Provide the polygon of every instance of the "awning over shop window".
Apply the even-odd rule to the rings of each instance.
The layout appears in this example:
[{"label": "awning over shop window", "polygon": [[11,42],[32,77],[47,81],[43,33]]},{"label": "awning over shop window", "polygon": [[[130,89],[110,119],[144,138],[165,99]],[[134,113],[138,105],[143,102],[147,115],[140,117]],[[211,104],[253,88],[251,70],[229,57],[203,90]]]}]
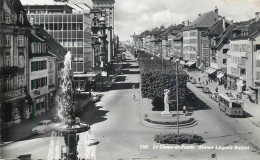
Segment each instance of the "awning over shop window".
[{"label": "awning over shop window", "polygon": [[209,74],[212,74],[216,72],[216,69],[210,68],[209,68],[205,71]]},{"label": "awning over shop window", "polygon": [[197,68],[200,69],[204,66],[204,63],[203,63]]},{"label": "awning over shop window", "polygon": [[218,74],[217,78],[220,79],[225,75],[223,73],[219,73],[221,74]]},{"label": "awning over shop window", "polygon": [[190,62],[188,62],[184,64],[190,67],[196,63],[197,62],[188,61]]},{"label": "awning over shop window", "polygon": [[240,80],[235,84],[238,86],[244,86],[245,85],[242,80]]}]

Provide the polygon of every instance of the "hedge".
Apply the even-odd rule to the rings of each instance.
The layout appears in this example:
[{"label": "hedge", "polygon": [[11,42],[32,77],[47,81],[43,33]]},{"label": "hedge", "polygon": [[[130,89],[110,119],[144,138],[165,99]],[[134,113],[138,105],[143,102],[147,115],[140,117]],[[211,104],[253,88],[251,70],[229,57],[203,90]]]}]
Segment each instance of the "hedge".
[{"label": "hedge", "polygon": [[194,144],[192,143],[200,144],[205,143],[205,142],[202,136],[201,136],[194,134],[182,133],[178,136],[174,133],[169,133],[167,134],[156,134],[154,138],[154,140],[156,143],[167,144]]}]

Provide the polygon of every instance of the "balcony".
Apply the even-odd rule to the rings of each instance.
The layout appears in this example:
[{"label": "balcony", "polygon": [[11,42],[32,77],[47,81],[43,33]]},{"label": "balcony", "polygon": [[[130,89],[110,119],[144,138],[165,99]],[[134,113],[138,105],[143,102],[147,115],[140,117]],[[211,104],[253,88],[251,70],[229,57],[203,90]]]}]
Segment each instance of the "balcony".
[{"label": "balcony", "polygon": [[15,98],[16,97],[25,95],[24,88],[23,87],[18,89],[7,91],[6,91],[0,94],[0,101],[2,101],[8,99]]},{"label": "balcony", "polygon": [[23,74],[24,72],[24,67],[12,66],[11,67],[7,67],[3,68],[0,69],[0,75],[3,76],[7,76],[19,74]]}]

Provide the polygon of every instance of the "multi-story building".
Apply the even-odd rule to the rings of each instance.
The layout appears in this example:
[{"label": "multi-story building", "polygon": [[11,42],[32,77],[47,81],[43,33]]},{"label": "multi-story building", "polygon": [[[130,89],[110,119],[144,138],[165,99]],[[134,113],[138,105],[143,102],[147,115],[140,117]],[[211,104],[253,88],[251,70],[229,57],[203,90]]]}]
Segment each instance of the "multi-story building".
[{"label": "multi-story building", "polygon": [[29,51],[28,42],[28,37],[31,28],[30,24],[27,19],[26,14],[19,0],[0,0],[0,98],[1,120],[2,123],[8,126],[16,123],[20,123],[21,120],[29,118],[28,115],[29,108],[28,85],[28,49]]},{"label": "multi-story building", "polygon": [[214,11],[207,12],[203,14],[199,14],[199,17],[191,23],[187,21],[185,26],[186,26],[183,30],[183,58],[187,63],[187,67],[192,67],[195,63],[197,68],[201,68],[204,64],[206,67],[209,66],[209,49],[210,51],[208,39],[206,35],[207,31],[208,28],[213,26],[217,21],[219,17],[218,11],[217,7]]},{"label": "multi-story building", "polygon": [[254,90],[255,94],[256,104],[259,100],[260,76],[260,42],[259,27],[260,23],[259,18],[259,12],[256,13],[256,18],[242,23],[238,24],[238,26],[232,30],[232,34],[230,40],[230,51],[228,51],[227,71],[228,81],[228,86],[235,89],[239,91],[248,90]]},{"label": "multi-story building", "polygon": [[207,35],[208,35],[210,43],[210,49],[211,47],[210,54],[210,65],[206,71],[211,79],[216,80],[221,84],[225,84],[226,82],[227,58],[227,53],[230,48],[229,42],[229,38],[231,34],[232,29],[234,29],[235,25],[234,25],[228,21],[223,17],[213,26],[210,28]]},{"label": "multi-story building", "polygon": [[59,76],[59,72],[62,67],[60,63],[63,61],[66,53],[65,49],[57,42],[44,30],[41,27],[33,26],[33,28],[30,39],[29,60],[29,68],[30,66],[29,75],[29,92],[32,98],[32,107],[29,111],[32,116],[36,116],[49,110],[50,107],[54,104],[55,100],[56,90],[59,84],[58,80]]},{"label": "multi-story building", "polygon": [[44,1],[31,1],[30,4],[23,4],[25,9],[27,12],[28,19],[32,20],[34,25],[39,25],[45,30],[59,43],[68,51],[70,51],[72,55],[72,68],[75,85],[82,90],[85,90],[86,84],[89,74],[92,74],[93,68],[93,56],[91,50],[91,21],[89,13],[89,9],[78,11],[79,10],[74,11],[72,7],[67,4],[58,2],[54,2],[51,4],[46,5]]},{"label": "multi-story building", "polygon": [[99,9],[105,12],[104,14],[105,18],[106,31],[107,35],[108,47],[108,62],[110,62],[111,61],[113,56],[114,56],[114,52],[113,50],[114,46],[113,42],[114,36],[114,6],[115,0],[92,0],[93,4],[93,9]]}]

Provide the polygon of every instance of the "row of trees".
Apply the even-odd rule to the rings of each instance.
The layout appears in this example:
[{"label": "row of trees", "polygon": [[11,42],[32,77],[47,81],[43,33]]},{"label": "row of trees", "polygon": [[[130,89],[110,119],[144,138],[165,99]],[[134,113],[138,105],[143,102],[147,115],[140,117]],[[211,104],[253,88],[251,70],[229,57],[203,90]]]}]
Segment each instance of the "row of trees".
[{"label": "row of trees", "polygon": [[[164,60],[159,57],[156,57],[144,52],[140,52],[138,56],[138,60],[140,69],[141,77],[141,89],[143,98],[149,98],[153,100],[153,104],[154,106],[153,110],[163,110],[164,108],[163,100],[164,98],[164,89],[169,89],[170,91],[169,98],[173,102],[169,105],[172,109],[176,107],[176,65],[170,62],[171,61]],[[178,90],[179,102],[179,106],[182,106],[188,91],[186,85],[187,80],[188,76],[186,73],[181,70],[178,70]]]}]

